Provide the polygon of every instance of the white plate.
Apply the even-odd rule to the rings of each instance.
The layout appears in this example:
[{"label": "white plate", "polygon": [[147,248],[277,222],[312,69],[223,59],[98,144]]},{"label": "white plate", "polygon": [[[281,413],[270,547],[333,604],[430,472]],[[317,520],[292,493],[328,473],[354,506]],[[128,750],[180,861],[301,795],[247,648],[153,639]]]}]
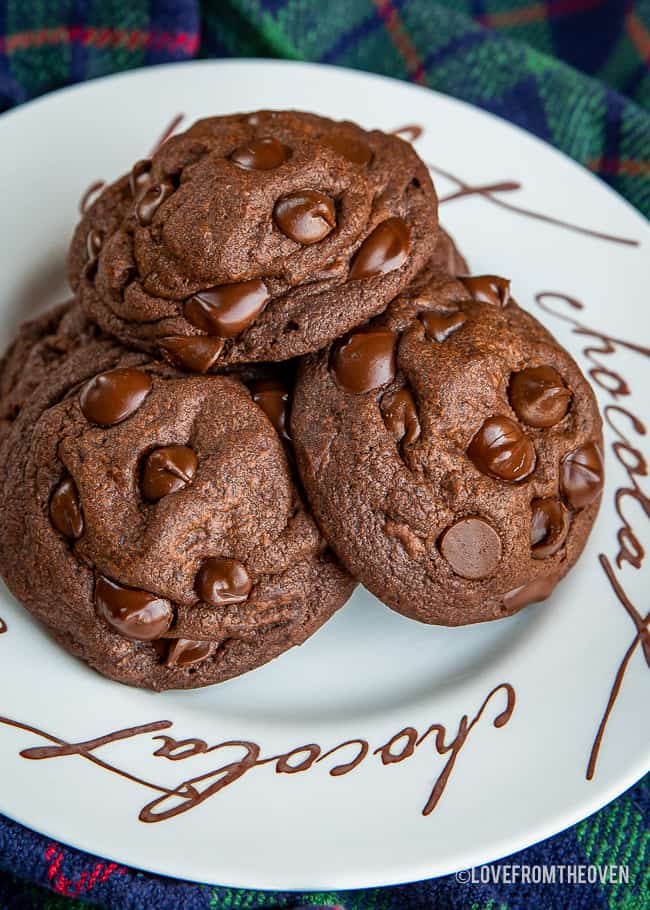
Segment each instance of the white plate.
[{"label": "white plate", "polygon": [[[178,112],[194,117],[264,107],[307,109],[389,130],[410,123],[425,127],[416,146],[425,159],[471,186],[518,184],[486,194],[469,193],[442,204],[442,220],[459,239],[473,270],[511,276],[517,298],[548,326],[591,374],[600,403],[608,412],[605,492],[600,517],[582,560],[549,601],[502,622],[456,629],[428,628],[397,616],[363,591],[307,644],[245,677],[202,691],[153,695],[106,681],[60,650],[5,593],[0,601],[0,613],[8,627],[0,642],[0,812],[63,842],[148,870],[199,881],[260,888],[303,889],[346,888],[402,882],[447,873],[510,853],[570,825],[611,800],[650,769],[648,710],[650,645],[648,631],[647,566],[641,554],[650,537],[641,495],[616,491],[649,487],[644,472],[650,449],[643,425],[650,423],[649,352],[633,348],[650,342],[650,231],[641,216],[601,183],[550,147],[490,115],[418,87],[348,71],[294,63],[239,61],[172,65],[98,81],[35,102],[0,119],[1,222],[0,283],[5,343],[20,320],[64,295],[64,257],[81,191],[97,177],[114,178],[145,153],[168,121]],[[242,747],[204,748],[231,740],[259,743],[261,760],[314,743],[311,749],[245,769]],[[107,742],[32,753],[24,750],[97,739],[114,731],[159,722],[158,728]],[[587,763],[617,675],[621,684],[604,730],[592,780],[587,779]],[[520,212],[516,207],[630,241],[607,240]],[[432,724],[444,724],[449,753],[437,754],[434,735],[413,744]],[[193,740],[166,757],[152,754],[162,745],[155,734]],[[440,197],[455,193],[459,182],[439,176]],[[221,775],[215,772],[229,763],[231,781],[209,796]],[[353,770],[332,776],[331,771],[366,751]],[[325,752],[350,739],[364,740],[316,762]],[[439,798],[433,812],[422,814],[433,790]],[[621,544],[632,561],[615,562]],[[180,784],[206,774],[193,790]],[[185,810],[165,818],[174,805]]]}]

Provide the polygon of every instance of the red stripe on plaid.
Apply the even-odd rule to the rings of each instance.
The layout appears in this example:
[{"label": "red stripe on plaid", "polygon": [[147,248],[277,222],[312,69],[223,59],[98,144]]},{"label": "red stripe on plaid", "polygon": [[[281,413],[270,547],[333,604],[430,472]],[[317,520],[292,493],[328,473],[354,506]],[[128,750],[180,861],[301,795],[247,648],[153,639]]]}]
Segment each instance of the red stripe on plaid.
[{"label": "red stripe on plaid", "polygon": [[70,897],[77,897],[92,890],[97,883],[104,883],[114,874],[124,875],[127,871],[124,867],[120,867],[115,863],[96,863],[92,870],[83,870],[76,879],[67,878],[61,870],[61,867],[65,857],[65,851],[55,844],[50,844],[45,851],[45,859],[48,864],[48,869],[47,873],[51,888],[58,893]]},{"label": "red stripe on plaid", "polygon": [[389,0],[372,0],[387,30],[394,45],[405,60],[410,79],[420,84],[425,84],[426,80],[425,70],[420,60],[417,52],[409,37],[398,13]]},{"label": "red stripe on plaid", "polygon": [[147,31],[84,27],[76,27],[69,28],[62,27],[17,33],[0,38],[0,53],[11,54],[15,52],[34,48],[59,44],[74,43],[97,48],[121,48],[131,51],[144,49],[173,51],[182,50],[190,54],[196,53],[199,45],[199,33]]},{"label": "red stripe on plaid", "polygon": [[625,28],[635,48],[646,64],[650,66],[650,34],[636,14],[630,13],[626,16],[625,23]]},{"label": "red stripe on plaid", "polygon": [[646,176],[650,174],[650,160],[622,159],[615,157],[604,157],[600,157],[588,159],[586,163],[588,168],[597,173],[608,175],[636,177]]},{"label": "red stripe on plaid", "polygon": [[602,5],[602,0],[550,0],[544,3],[539,2],[520,9],[481,15],[476,18],[480,23],[490,27],[506,27],[519,25],[548,18],[554,18],[584,12]]}]

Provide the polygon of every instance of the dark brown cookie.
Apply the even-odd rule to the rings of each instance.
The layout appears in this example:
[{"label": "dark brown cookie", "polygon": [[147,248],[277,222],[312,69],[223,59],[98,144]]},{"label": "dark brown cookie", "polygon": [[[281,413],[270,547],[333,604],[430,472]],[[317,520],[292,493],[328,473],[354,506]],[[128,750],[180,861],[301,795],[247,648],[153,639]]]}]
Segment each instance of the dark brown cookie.
[{"label": "dark brown cookie", "polygon": [[490,275],[455,280],[442,274],[429,274],[378,317],[325,352],[305,358],[297,383],[291,420],[298,463],[314,513],[325,535],[347,568],[380,599],[404,615],[429,623],[457,625],[499,618],[547,596],[580,555],[598,510],[603,479],[601,420],[593,392],[571,357],[536,320],[509,298],[509,281]]},{"label": "dark brown cookie", "polygon": [[47,379],[48,372],[59,364],[71,351],[95,338],[101,333],[78,306],[72,302],[66,302],[23,324],[17,336],[0,361],[0,436],[5,433],[18,415],[23,404]]},{"label": "dark brown cookie", "polygon": [[434,252],[428,264],[428,268],[435,271],[439,270],[447,273],[451,275],[466,275],[469,271],[469,266],[452,237],[440,226],[438,240]]},{"label": "dark brown cookie", "polygon": [[302,112],[264,112],[206,119],[167,141],[151,160],[137,163],[131,174],[108,187],[86,213],[75,233],[69,259],[70,280],[87,314],[105,330],[127,344],[163,356],[186,369],[203,373],[223,364],[283,360],[317,349],[379,312],[403,290],[430,258],[437,243],[437,201],[428,171],[410,145],[397,137]]},{"label": "dark brown cookie", "polygon": [[[1,492],[0,497],[0,570],[14,594],[65,648],[105,675],[125,683],[160,690],[208,685],[248,671],[306,639],[347,600],[355,584],[332,556],[301,499],[288,446],[289,389],[266,370],[249,378],[250,387],[234,376],[188,376],[141,353],[128,353],[117,343],[102,337],[88,339],[49,364],[46,377],[24,397],[8,423],[0,451]],[[29,361],[28,334],[43,349],[50,330],[61,336],[60,312],[43,318],[41,332],[32,324],[19,342]],[[19,386],[13,355],[8,355],[0,381],[13,395]]]}]

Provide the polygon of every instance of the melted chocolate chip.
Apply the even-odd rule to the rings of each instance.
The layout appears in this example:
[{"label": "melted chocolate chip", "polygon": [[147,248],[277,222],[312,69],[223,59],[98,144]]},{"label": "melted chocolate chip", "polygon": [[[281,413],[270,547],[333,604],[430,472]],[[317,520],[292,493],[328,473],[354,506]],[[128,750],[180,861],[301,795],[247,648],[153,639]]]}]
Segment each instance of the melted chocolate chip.
[{"label": "melted chocolate chip", "polygon": [[212,335],[222,338],[232,338],[251,325],[260,313],[269,299],[268,288],[259,278],[244,282],[218,286],[201,291],[185,302],[184,315],[193,325]]},{"label": "melted chocolate chip", "polygon": [[395,333],[387,329],[377,328],[352,334],[335,351],[332,363],[332,367],[335,379],[344,390],[358,395],[377,388],[393,380],[396,372],[395,352],[397,337]]},{"label": "melted chocolate chip", "polygon": [[245,143],[232,152],[230,160],[239,167],[246,170],[268,170],[276,168],[286,161],[291,156],[291,150],[275,138],[262,138]]},{"label": "melted chocolate chip", "polygon": [[577,448],[566,456],[561,462],[560,469],[561,490],[566,501],[572,509],[581,509],[593,502],[598,496],[602,490],[604,474],[602,456],[596,444],[589,442]]},{"label": "melted chocolate chip", "polygon": [[173,617],[173,611],[169,601],[146,591],[125,587],[103,576],[98,576],[95,587],[95,603],[98,611],[112,629],[127,638],[142,641],[149,641],[159,638],[169,630]]},{"label": "melted chocolate chip", "polygon": [[447,529],[443,534],[440,541],[440,551],[455,573],[464,578],[476,580],[486,578],[494,572],[501,558],[502,547],[500,538],[495,529],[480,517],[468,517],[458,521]]},{"label": "melted chocolate chip", "polygon": [[154,502],[171,493],[176,492],[186,487],[192,481],[197,469],[197,456],[191,448],[177,445],[173,445],[156,449],[149,453],[145,460],[142,473],[141,486],[142,493],[145,499]]},{"label": "melted chocolate chip", "polygon": [[92,260],[96,258],[101,249],[103,241],[103,235],[99,230],[91,229],[87,236],[87,244],[86,242],[88,260]]},{"label": "melted chocolate chip", "polygon": [[532,603],[543,601],[551,594],[555,587],[558,579],[556,575],[545,576],[515,588],[503,595],[503,602],[508,612],[511,612],[524,607]]},{"label": "melted chocolate chip", "polygon": [[514,411],[522,422],[534,427],[549,427],[561,421],[567,413],[571,396],[560,375],[556,370],[548,366],[526,368],[512,375],[509,387],[509,398]]},{"label": "melted chocolate chip", "polygon": [[302,190],[283,197],[276,203],[273,214],[274,220],[278,228],[291,239],[303,245],[309,245],[321,241],[336,227],[336,211],[334,201],[329,197],[320,192],[312,190]]},{"label": "melted chocolate chip", "polygon": [[163,354],[172,365],[198,373],[205,373],[216,363],[224,347],[224,341],[218,338],[198,336],[171,336],[161,340],[160,344]]},{"label": "melted chocolate chip", "polygon": [[350,279],[363,279],[390,272],[401,267],[407,258],[410,244],[410,228],[401,218],[393,217],[379,224],[365,240],[354,256],[351,266],[349,275]]},{"label": "melted chocolate chip", "polygon": [[100,426],[107,427],[117,424],[131,416],[142,404],[152,388],[151,376],[141,370],[133,368],[119,368],[96,376],[83,387],[80,394],[80,407],[85,417],[90,421]]},{"label": "melted chocolate chip", "polygon": [[324,265],[310,276],[308,280],[309,283],[314,283],[325,280],[329,280],[336,277],[344,278],[348,270],[348,263],[344,260],[338,259]]},{"label": "melted chocolate chip", "polygon": [[330,133],[323,141],[324,144],[353,163],[362,166],[367,165],[372,161],[374,154],[370,146],[361,139],[341,133]]},{"label": "melted chocolate chip", "polygon": [[97,256],[87,261],[83,269],[83,274],[85,279],[91,282],[95,279],[97,272],[98,267],[98,263]]},{"label": "melted chocolate chip", "polygon": [[406,446],[416,441],[420,436],[421,430],[415,401],[411,391],[406,387],[395,392],[391,392],[384,395],[381,400],[380,407],[386,427],[394,437],[397,443]]},{"label": "melted chocolate chip", "polygon": [[259,380],[250,384],[250,389],[253,401],[261,408],[270,420],[279,435],[284,441],[292,442],[288,431],[288,421],[291,398],[288,388],[278,381],[272,380]]},{"label": "melted chocolate chip", "polygon": [[536,455],[533,443],[515,422],[504,416],[495,416],[486,420],[471,441],[467,451],[470,458],[477,468],[484,473],[512,483],[522,480],[532,472],[536,463]]},{"label": "melted chocolate chip", "polygon": [[214,557],[205,560],[197,574],[195,586],[197,594],[202,601],[217,606],[244,602],[247,598],[252,586],[251,580],[244,565],[236,560],[232,559]]},{"label": "melted chocolate chip", "polygon": [[67,538],[76,540],[82,536],[84,526],[82,513],[79,502],[77,487],[71,478],[66,478],[56,487],[51,497],[49,507],[50,517],[53,525],[61,534]]},{"label": "melted chocolate chip", "polygon": [[531,504],[531,520],[530,537],[532,556],[537,559],[542,559],[552,556],[561,549],[567,537],[570,525],[570,515],[568,511],[560,501],[555,499],[535,499]]},{"label": "melted chocolate chip", "polygon": [[175,189],[174,185],[169,181],[163,181],[162,183],[149,187],[139,198],[135,207],[135,212],[140,226],[144,227],[150,225],[156,212],[163,202],[171,196]]},{"label": "melted chocolate chip", "polygon": [[195,666],[201,663],[213,654],[217,643],[209,641],[198,641],[180,638],[170,642],[165,662],[166,666],[172,668],[183,668],[191,666]]},{"label": "melted chocolate chip", "polygon": [[428,312],[420,315],[420,318],[425,327],[426,333],[428,337],[437,342],[442,343],[448,338],[464,324],[466,320],[466,316],[460,311],[446,313]]},{"label": "melted chocolate chip", "polygon": [[472,298],[477,301],[503,307],[507,306],[510,299],[510,281],[499,276],[491,275],[481,275],[479,276],[459,276],[458,279],[465,287],[469,292]]},{"label": "melted chocolate chip", "polygon": [[152,162],[148,159],[143,159],[136,162],[133,167],[129,179],[129,185],[132,196],[135,200],[142,194],[151,181],[151,174]]}]

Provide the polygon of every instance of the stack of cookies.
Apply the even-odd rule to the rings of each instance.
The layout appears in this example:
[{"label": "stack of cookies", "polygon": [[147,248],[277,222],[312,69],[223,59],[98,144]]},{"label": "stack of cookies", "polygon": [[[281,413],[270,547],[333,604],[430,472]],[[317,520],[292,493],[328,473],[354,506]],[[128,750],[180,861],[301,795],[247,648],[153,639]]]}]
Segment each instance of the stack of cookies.
[{"label": "stack of cookies", "polygon": [[437,197],[427,169],[409,144],[397,137],[301,112],[265,112],[201,120],[105,189],[85,213],[72,238],[68,268],[74,299],[24,326],[0,365],[0,569],[12,592],[64,648],[112,679],[155,690],[203,686],[246,672],[305,640],[348,600],[358,580],[391,608],[422,622],[457,626],[503,617],[547,596],[579,557],[597,512],[603,480],[601,423],[593,393],[572,358],[510,295],[509,281],[493,275],[469,277],[464,260],[437,222]]}]

